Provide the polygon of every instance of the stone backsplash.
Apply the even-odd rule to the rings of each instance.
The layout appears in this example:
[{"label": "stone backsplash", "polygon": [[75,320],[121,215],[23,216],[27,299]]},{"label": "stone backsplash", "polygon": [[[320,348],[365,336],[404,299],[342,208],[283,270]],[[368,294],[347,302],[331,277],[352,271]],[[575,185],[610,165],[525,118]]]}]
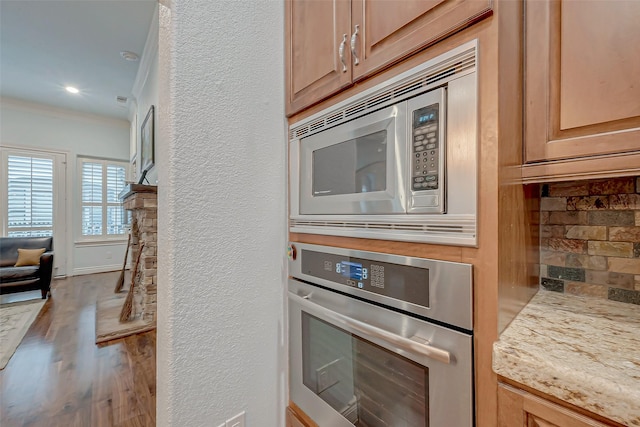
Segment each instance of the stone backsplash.
[{"label": "stone backsplash", "polygon": [[544,289],[578,295],[587,295],[640,305],[640,176],[600,180],[578,181],[546,184],[542,186],[540,226],[541,241],[540,284]]}]

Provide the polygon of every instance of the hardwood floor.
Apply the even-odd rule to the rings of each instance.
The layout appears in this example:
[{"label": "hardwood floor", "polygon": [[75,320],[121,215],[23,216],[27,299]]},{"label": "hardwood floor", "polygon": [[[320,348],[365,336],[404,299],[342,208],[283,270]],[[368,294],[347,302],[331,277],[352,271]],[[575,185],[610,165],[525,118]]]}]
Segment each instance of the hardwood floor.
[{"label": "hardwood floor", "polygon": [[156,389],[156,331],[136,335],[95,346],[95,309],[98,296],[112,293],[119,273],[104,273],[57,280],[52,283],[52,296],[48,301],[4,370],[0,371],[0,426],[6,427],[155,427]]}]

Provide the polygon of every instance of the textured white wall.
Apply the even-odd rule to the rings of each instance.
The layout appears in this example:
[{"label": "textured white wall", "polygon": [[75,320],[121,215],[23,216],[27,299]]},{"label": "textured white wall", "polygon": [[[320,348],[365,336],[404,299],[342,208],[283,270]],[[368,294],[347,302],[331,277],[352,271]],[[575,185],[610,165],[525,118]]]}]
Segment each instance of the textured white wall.
[{"label": "textured white wall", "polygon": [[284,427],[285,390],[284,298],[286,215],[285,211],[286,145],[284,112],[283,5],[282,1],[211,1],[163,0],[160,9],[159,60],[160,111],[158,116],[159,228],[158,343],[157,426],[217,426],[244,409],[247,427]]}]

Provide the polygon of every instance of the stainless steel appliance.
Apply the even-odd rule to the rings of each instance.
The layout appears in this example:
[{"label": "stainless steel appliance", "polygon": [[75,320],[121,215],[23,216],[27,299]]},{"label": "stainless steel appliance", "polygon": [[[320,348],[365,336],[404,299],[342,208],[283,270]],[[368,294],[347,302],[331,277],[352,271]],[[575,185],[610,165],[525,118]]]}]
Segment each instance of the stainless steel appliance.
[{"label": "stainless steel appliance", "polygon": [[472,41],[301,121],[290,125],[291,231],[298,232],[476,246],[477,114],[476,41]]},{"label": "stainless steel appliance", "polygon": [[364,427],[473,427],[472,265],[298,243],[291,247],[288,299],[289,303],[290,399],[321,427],[359,426]]}]

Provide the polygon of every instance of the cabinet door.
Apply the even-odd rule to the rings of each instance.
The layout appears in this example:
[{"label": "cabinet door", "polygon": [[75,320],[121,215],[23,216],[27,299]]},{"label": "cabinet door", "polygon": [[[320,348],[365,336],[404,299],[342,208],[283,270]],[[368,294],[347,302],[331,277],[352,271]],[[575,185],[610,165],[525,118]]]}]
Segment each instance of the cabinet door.
[{"label": "cabinet door", "polygon": [[[351,84],[351,72],[349,43],[350,15],[350,0],[288,0],[286,4],[287,90],[287,115],[290,115],[327,97]],[[340,45],[344,39],[343,57],[345,65],[341,62]]]},{"label": "cabinet door", "polygon": [[640,150],[640,24],[640,2],[636,1],[526,1],[525,128],[526,162],[575,158]]},{"label": "cabinet door", "polygon": [[353,70],[354,81],[369,75],[406,57],[416,51],[434,43],[458,30],[475,22],[491,12],[491,0],[404,0],[400,1],[380,0],[352,0],[352,24],[350,36],[354,41]]},{"label": "cabinet door", "polygon": [[498,427],[606,427],[607,425],[531,394],[504,384],[498,384]]}]

